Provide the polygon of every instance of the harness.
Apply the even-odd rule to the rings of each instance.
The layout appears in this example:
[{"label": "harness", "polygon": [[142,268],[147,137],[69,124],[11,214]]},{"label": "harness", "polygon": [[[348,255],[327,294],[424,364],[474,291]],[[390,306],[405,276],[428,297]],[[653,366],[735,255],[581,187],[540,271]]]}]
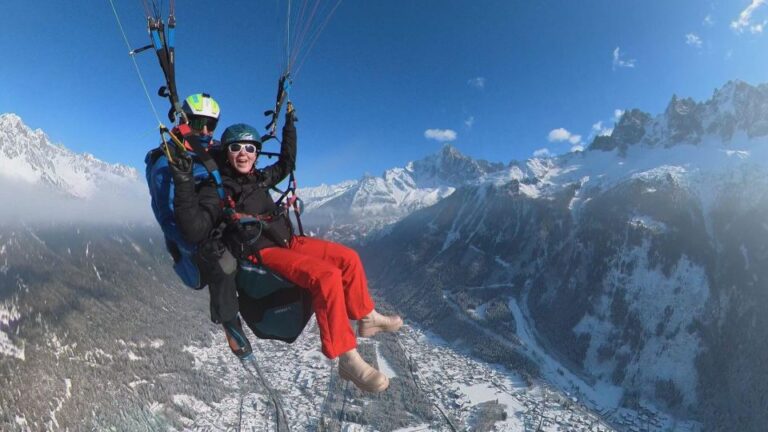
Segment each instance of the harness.
[{"label": "harness", "polygon": [[[240,251],[236,251],[243,258],[256,265],[261,265],[261,258],[256,244],[262,235],[268,238],[278,245],[282,244],[282,239],[275,237],[269,226],[284,219],[292,231],[290,216],[291,210],[293,210],[300,236],[305,236],[301,220],[302,204],[296,193],[297,185],[293,170],[289,175],[288,186],[284,191],[272,185],[271,189],[281,194],[275,202],[277,208],[273,211],[257,214],[244,213],[236,211],[237,202],[230,196],[225,194],[225,198],[220,200],[220,204],[224,212],[227,225],[234,228],[240,244]],[[260,152],[269,158],[279,157],[279,153]]]}]

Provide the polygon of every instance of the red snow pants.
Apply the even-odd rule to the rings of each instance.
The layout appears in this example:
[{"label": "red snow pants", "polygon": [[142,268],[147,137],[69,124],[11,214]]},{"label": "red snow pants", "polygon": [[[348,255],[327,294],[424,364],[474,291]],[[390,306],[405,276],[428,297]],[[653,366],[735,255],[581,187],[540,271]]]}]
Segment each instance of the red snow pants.
[{"label": "red snow pants", "polygon": [[323,355],[332,359],[356,347],[356,337],[349,320],[359,320],[374,310],[374,303],[369,294],[363,265],[356,251],[341,244],[314,238],[293,236],[288,248],[274,247],[262,249],[260,253],[264,265],[287,280],[310,291],[314,310],[319,328]]}]

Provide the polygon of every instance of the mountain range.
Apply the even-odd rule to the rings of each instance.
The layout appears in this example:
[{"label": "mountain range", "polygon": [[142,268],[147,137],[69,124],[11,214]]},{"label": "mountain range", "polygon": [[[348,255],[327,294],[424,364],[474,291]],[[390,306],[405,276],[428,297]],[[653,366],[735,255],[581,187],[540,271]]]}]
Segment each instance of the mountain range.
[{"label": "mountain range", "polygon": [[[655,116],[636,110],[627,110],[609,136],[596,137],[587,150],[548,158],[534,158],[488,175],[483,181],[461,187],[435,205],[413,212],[361,247],[372,283],[413,320],[432,324],[438,333],[449,339],[469,322],[478,329],[471,337],[456,338],[488,360],[515,366],[535,364],[530,373],[569,388],[600,410],[612,411],[618,407],[659,407],[680,417],[702,421],[708,430],[761,430],[766,421],[768,380],[759,367],[768,357],[765,284],[768,252],[768,85],[752,86],[736,80],[715,91],[711,100],[700,102],[673,97],[664,113]],[[532,328],[534,338],[547,348],[547,357],[525,347],[520,321]],[[503,338],[510,352],[488,349],[488,331]],[[550,357],[568,369],[548,366]]]},{"label": "mountain range", "polygon": [[300,195],[306,204],[305,218],[309,226],[326,237],[344,239],[358,239],[396,222],[416,210],[432,205],[453,193],[457,187],[478,182],[490,174],[504,170],[504,164],[478,161],[460,153],[455,147],[446,144],[439,152],[419,160],[410,162],[404,167],[393,168],[386,171],[379,177],[367,175],[358,180],[347,181],[331,186],[325,185],[302,189]]},{"label": "mountain range", "polygon": [[[413,344],[389,343],[370,348],[372,355],[383,352],[398,375],[414,374],[413,358],[426,362],[432,339],[502,368],[524,382],[503,410],[530,427],[549,402],[526,408],[511,408],[525,398],[551,388],[560,404],[581,413],[597,413],[607,429],[628,430],[651,425],[660,430],[763,430],[768,418],[768,380],[761,368],[768,359],[767,326],[768,228],[768,88],[732,80],[703,102],[673,96],[664,112],[656,115],[627,109],[609,135],[595,137],[586,150],[504,164],[473,160],[448,144],[435,154],[376,176],[300,190],[306,206],[305,221],[312,232],[351,243],[361,252],[373,290],[381,303],[391,305],[430,336]],[[69,425],[87,413],[85,396],[69,412],[42,397],[21,396],[26,376],[47,367],[55,373],[45,375],[59,394],[69,394],[73,373],[91,380],[100,375],[123,387],[111,389],[113,396],[130,395],[129,413],[100,404],[91,416],[91,425],[180,427],[227,411],[226,424],[233,424],[238,403],[229,404],[225,388],[212,384],[232,370],[214,358],[188,354],[210,351],[202,331],[171,342],[168,331],[136,318],[151,315],[176,327],[195,326],[205,308],[200,296],[193,298],[157,287],[176,287],[156,228],[83,229],[67,224],[52,230],[26,227],[1,230],[0,372],[18,392],[0,399],[5,414],[16,404],[29,405],[30,418],[3,417],[0,424],[18,426],[36,416]],[[145,188],[134,169],[104,163],[51,144],[41,131],[31,131],[14,114],[0,116],[0,164],[6,181],[42,188],[81,206],[100,200],[102,186],[125,202],[148,207]],[[454,418],[471,425],[513,425],[494,407],[452,408],[447,395],[473,394],[465,388],[437,393],[419,392],[420,379],[396,381],[414,409],[390,408],[412,418],[397,428],[420,422],[440,430]],[[371,421],[384,430],[386,408],[369,418],[364,409],[344,414],[343,389],[325,374],[296,375],[286,371],[292,382],[321,382],[330,387],[327,405],[312,398],[317,386],[291,394],[297,398],[306,397],[330,418],[345,418],[337,427]],[[117,335],[123,342],[119,359],[88,345],[88,336],[104,329],[97,342],[107,344]],[[197,378],[199,383],[148,378],[157,370]],[[565,426],[575,430],[593,414],[580,414]],[[454,413],[444,418],[427,408],[430,402]],[[438,365],[416,371],[430,377],[442,376]],[[116,367],[133,377],[124,383],[111,372]],[[300,354],[295,361],[321,364],[310,354]],[[189,365],[203,358],[208,366],[203,371]],[[324,421],[301,420],[320,431]],[[249,397],[241,386],[240,411]],[[162,389],[163,398],[153,397],[150,388]],[[209,386],[214,392],[205,394],[197,385]],[[151,361],[132,360],[128,352]]]},{"label": "mountain range", "polygon": [[10,113],[0,115],[0,175],[7,178],[45,185],[77,198],[91,198],[99,191],[118,189],[123,191],[135,187],[139,178],[137,170],[126,165],[106,163],[87,153],[77,154],[62,146],[53,144],[41,129],[33,130],[25,125],[19,116]]}]

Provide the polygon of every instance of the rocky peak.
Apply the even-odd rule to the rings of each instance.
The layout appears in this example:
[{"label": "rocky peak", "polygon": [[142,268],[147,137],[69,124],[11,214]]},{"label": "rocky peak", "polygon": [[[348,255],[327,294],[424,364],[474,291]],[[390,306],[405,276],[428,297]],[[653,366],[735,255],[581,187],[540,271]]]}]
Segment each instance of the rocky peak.
[{"label": "rocky peak", "polygon": [[704,102],[697,102],[691,98],[681,98],[674,94],[663,114],[653,117],[637,109],[627,111],[618,122],[610,136],[596,136],[588,149],[608,151],[618,148],[623,155],[629,146],[638,145],[671,147],[680,144],[699,144],[708,135],[728,143],[739,131],[752,138],[768,135],[768,85],[753,86],[745,82],[736,80],[727,82],[722,88],[715,90],[712,98]]},{"label": "rocky peak", "polygon": [[420,184],[427,186],[444,185],[455,187],[480,178],[484,175],[504,169],[504,165],[500,163],[493,163],[482,160],[476,160],[463,154],[451,144],[445,144],[439,152],[409,164],[408,168],[412,171],[416,181]]},{"label": "rocky peak", "polygon": [[704,104],[698,104],[691,98],[680,99],[674,94],[665,111],[664,115],[668,129],[668,138],[665,145],[670,146],[683,141],[698,143],[703,135],[702,115],[704,110]]},{"label": "rocky peak", "polygon": [[609,151],[618,147],[623,154],[630,145],[638,144],[646,134],[646,129],[651,120],[651,115],[638,109],[632,109],[625,112],[621,117],[618,123],[615,127],[611,135],[597,136],[589,148],[591,150],[598,150]]}]

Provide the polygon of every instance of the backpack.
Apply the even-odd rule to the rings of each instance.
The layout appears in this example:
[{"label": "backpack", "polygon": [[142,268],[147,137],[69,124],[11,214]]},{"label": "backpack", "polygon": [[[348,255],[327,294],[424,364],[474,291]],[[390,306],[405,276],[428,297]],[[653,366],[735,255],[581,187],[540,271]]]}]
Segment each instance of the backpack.
[{"label": "backpack", "polygon": [[[146,170],[146,178],[151,198],[151,204],[154,215],[163,232],[167,249],[174,261],[173,269],[187,287],[198,290],[205,287],[199,268],[194,258],[199,246],[184,240],[176,225],[173,206],[174,190],[172,175],[168,166],[168,159],[160,147],[149,151],[145,158]],[[194,153],[188,152],[193,159],[193,175],[197,184],[208,179],[210,175],[208,171]]]}]

